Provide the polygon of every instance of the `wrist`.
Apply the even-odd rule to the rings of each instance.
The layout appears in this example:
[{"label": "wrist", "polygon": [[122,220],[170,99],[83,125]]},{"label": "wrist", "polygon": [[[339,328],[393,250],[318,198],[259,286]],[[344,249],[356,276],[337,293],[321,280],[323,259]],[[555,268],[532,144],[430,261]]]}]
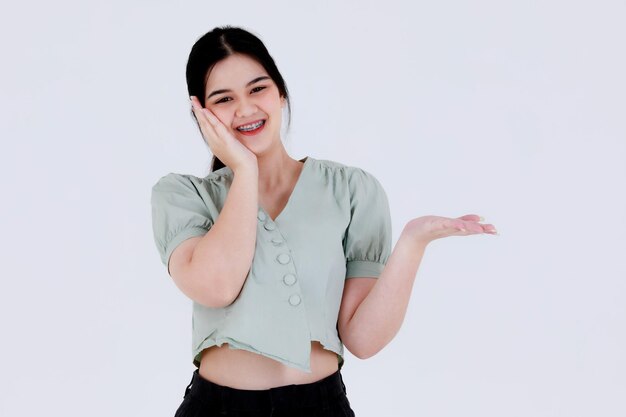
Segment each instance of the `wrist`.
[{"label": "wrist", "polygon": [[416,230],[412,228],[407,225],[403,229],[400,236],[400,240],[406,241],[407,243],[415,248],[415,250],[424,250],[431,241],[424,235],[420,233]]}]

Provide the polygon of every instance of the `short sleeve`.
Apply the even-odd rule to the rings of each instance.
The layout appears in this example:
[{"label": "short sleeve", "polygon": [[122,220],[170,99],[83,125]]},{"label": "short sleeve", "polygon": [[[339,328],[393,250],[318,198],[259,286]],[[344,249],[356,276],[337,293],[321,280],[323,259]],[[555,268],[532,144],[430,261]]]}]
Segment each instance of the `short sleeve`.
[{"label": "short sleeve", "polygon": [[371,173],[356,167],[351,167],[348,177],[348,185],[350,196],[350,205],[351,219],[344,238],[344,248],[346,260],[346,279],[354,277],[379,277],[391,253],[391,246],[392,230],[389,203],[386,193],[379,181]]},{"label": "short sleeve", "polygon": [[152,189],[151,200],[153,235],[162,262],[167,268],[169,274],[169,259],[174,249],[183,241],[192,237],[205,235],[213,224],[213,219],[207,206],[198,189],[198,183],[186,175],[171,173],[159,179]]}]

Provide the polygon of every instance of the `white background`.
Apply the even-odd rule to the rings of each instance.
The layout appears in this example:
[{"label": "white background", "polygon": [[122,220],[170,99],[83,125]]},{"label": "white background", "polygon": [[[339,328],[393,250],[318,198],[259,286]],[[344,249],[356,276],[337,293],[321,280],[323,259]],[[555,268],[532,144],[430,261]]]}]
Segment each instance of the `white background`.
[{"label": "white background", "polygon": [[184,71],[190,47],[202,35],[217,25],[237,24],[259,35],[275,59],[292,95],[293,125],[284,141],[290,156],[336,160],[374,173],[387,190],[392,212],[395,243],[404,225],[412,218],[431,214],[454,217],[472,213],[484,216],[502,234],[450,237],[430,244],[418,272],[407,314],[399,334],[376,356],[363,361],[347,353],[343,375],[356,416],[458,417],[626,416],[626,192],[626,110],[625,5],[623,1],[463,2],[358,1],[336,2],[241,1],[233,2],[21,2],[4,7],[0,20],[1,71],[2,267],[0,294],[0,416],[172,416],[191,377],[191,302],[177,289],[159,259],[151,230],[150,187],[169,171],[205,176],[212,158],[189,113]]}]

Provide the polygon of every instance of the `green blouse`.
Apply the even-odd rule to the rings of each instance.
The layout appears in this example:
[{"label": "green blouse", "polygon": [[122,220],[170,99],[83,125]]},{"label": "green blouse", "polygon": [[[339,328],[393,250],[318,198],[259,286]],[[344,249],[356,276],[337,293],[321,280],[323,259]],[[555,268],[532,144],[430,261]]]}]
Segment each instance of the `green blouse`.
[{"label": "green blouse", "polygon": [[[194,365],[199,367],[202,349],[226,343],[233,349],[242,349],[266,356],[287,365],[310,373],[311,340],[315,340],[337,354],[340,370],[344,361],[343,345],[338,333],[337,324],[345,279],[356,277],[378,278],[391,253],[392,226],[387,196],[380,182],[370,173],[360,168],[308,156],[292,193],[284,209],[274,220],[259,205],[255,253],[248,275],[238,296],[229,306],[213,309],[193,301],[192,324],[192,356]],[[154,239],[163,264],[169,269],[169,258],[174,249],[185,239],[206,234],[218,217],[233,179],[233,171],[228,167],[224,167],[201,178],[192,175],[172,173],[163,176],[152,188],[151,202]]]}]

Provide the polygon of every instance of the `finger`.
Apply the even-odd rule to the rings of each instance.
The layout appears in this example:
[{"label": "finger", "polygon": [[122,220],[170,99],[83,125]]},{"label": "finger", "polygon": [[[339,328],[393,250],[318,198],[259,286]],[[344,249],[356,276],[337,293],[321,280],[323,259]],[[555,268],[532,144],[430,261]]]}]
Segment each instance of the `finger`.
[{"label": "finger", "polygon": [[466,221],[472,221],[477,222],[484,221],[484,218],[481,216],[474,214],[469,214],[467,215],[466,215],[458,217],[458,219]]},{"label": "finger", "polygon": [[[454,222],[452,227],[456,231],[464,234],[477,233],[482,233],[483,230],[480,224],[476,224],[474,220],[474,215],[470,215],[466,216],[463,216],[459,218]],[[470,216],[470,220],[461,220],[464,218]]]},{"label": "finger", "polygon": [[452,231],[452,233],[466,232],[467,231],[467,227],[465,222],[459,219],[450,218],[442,222],[442,229],[447,232]]},{"label": "finger", "polygon": [[199,122],[198,112],[202,107],[195,96],[190,96],[190,100],[191,108],[192,112],[196,118],[197,121]]},{"label": "finger", "polygon": [[466,223],[456,224],[455,229],[456,231],[464,233],[468,231],[468,227],[464,224]]},{"label": "finger", "polygon": [[495,234],[497,235],[499,234],[495,227],[491,224],[487,224],[485,225],[481,225],[485,233]]},{"label": "finger", "polygon": [[204,109],[204,108],[199,101],[196,96],[190,96],[191,104],[193,113],[198,119],[198,116],[202,116],[201,118],[208,122],[208,120],[206,116],[202,110]]},{"label": "finger", "polygon": [[206,115],[207,118],[210,122],[215,131],[220,137],[225,138],[226,136],[231,134],[230,132],[222,122],[209,110],[205,108],[203,111]]},{"label": "finger", "polygon": [[212,127],[212,132],[219,135],[223,138],[225,135],[229,135],[230,133],[223,123],[208,109],[201,106],[199,102],[195,96],[191,96],[193,103],[195,99],[195,107],[200,109],[202,114]]},{"label": "finger", "polygon": [[203,108],[202,111],[213,127],[216,127],[221,124],[221,123],[217,117],[208,109],[207,108]]},{"label": "finger", "polygon": [[[196,96],[191,96],[192,110],[197,121],[200,125],[202,131],[205,135],[212,135],[212,137],[216,137],[217,135],[213,126],[213,125],[207,116],[206,109],[202,107],[198,100]],[[205,139],[208,141],[208,137]]]},{"label": "finger", "polygon": [[202,106],[196,96],[190,96],[190,102],[192,107],[192,111],[197,114],[197,110],[202,109]]},{"label": "finger", "polygon": [[467,221],[462,224],[458,224],[456,230],[461,233],[468,234],[479,233],[483,233],[498,234],[497,229],[491,224],[482,225],[484,224],[478,224],[473,221]]}]

